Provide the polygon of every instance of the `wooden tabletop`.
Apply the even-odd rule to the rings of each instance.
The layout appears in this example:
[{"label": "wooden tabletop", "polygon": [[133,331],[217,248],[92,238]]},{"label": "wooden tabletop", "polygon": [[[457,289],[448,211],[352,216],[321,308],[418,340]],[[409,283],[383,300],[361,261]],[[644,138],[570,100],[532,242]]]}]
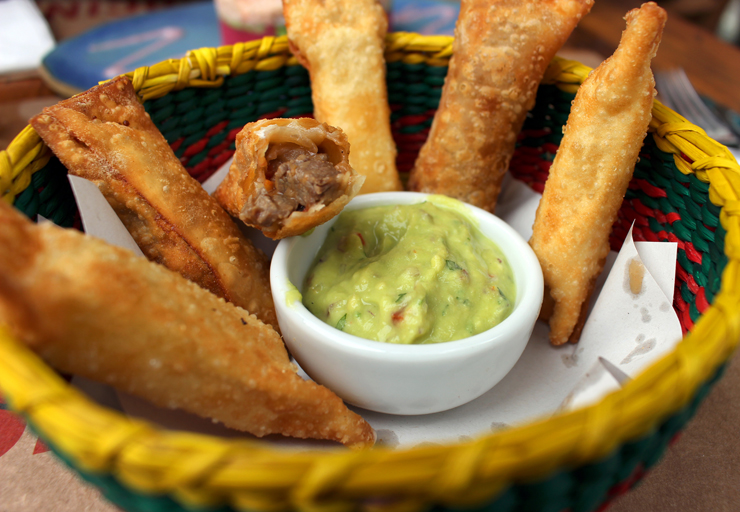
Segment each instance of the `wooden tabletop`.
[{"label": "wooden tabletop", "polygon": [[[740,48],[724,42],[705,30],[683,19],[669,10],[669,16],[657,55],[653,62],[654,69],[684,68],[695,88],[702,94],[735,111],[740,113]],[[568,42],[569,47],[591,50],[606,56],[611,55],[616,48],[625,25],[623,18],[629,9],[641,5],[639,1],[597,0],[590,13],[581,21]]]}]

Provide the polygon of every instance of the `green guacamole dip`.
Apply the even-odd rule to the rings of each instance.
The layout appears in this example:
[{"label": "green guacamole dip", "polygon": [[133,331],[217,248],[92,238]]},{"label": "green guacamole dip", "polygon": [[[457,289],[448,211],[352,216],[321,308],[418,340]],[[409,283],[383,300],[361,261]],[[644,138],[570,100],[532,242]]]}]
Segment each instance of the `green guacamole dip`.
[{"label": "green guacamole dip", "polygon": [[[420,204],[376,207],[342,213],[334,224],[307,275],[303,289],[303,304],[316,316],[328,324],[353,335],[377,341],[401,344],[437,343],[459,339],[483,332],[504,320],[512,311],[515,300],[515,285],[512,271],[499,248],[479,232],[474,221],[463,214],[464,208],[452,209],[428,201]],[[452,204],[448,198],[444,203]]]}]

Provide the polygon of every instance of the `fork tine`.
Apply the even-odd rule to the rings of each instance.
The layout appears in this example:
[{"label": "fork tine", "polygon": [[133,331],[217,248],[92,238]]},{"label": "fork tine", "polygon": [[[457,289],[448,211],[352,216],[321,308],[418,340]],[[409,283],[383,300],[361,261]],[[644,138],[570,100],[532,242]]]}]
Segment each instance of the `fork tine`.
[{"label": "fork tine", "polygon": [[720,143],[737,145],[739,141],[731,131],[704,103],[692,85],[683,69],[669,71],[656,71],[655,77],[663,103],[685,117],[690,121],[704,129],[708,135]]},{"label": "fork tine", "polygon": [[676,79],[675,83],[681,88],[687,100],[687,106],[691,104],[691,111],[709,128],[716,129],[722,127],[722,124],[703,102],[698,94],[691,84],[689,79],[682,68],[676,71]]}]

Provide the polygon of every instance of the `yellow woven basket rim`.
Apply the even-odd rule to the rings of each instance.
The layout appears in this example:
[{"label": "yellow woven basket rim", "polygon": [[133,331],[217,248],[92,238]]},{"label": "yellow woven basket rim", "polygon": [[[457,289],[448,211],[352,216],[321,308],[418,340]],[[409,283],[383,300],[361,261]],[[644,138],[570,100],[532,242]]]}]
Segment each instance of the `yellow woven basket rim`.
[{"label": "yellow woven basket rim", "polygon": [[[740,339],[740,167],[726,148],[706,136],[702,129],[655,101],[650,129],[659,149],[674,154],[678,169],[709,184],[709,199],[721,209],[720,222],[726,231],[725,250],[729,260],[722,275],[720,294],[676,348],[618,391],[595,405],[461,443],[394,450],[382,447],[356,452],[344,450],[293,451],[251,439],[228,439],[164,430],[94,404],[61,379],[35,355],[0,329],[0,389],[13,409],[26,415],[43,437],[83,471],[112,475],[141,494],[170,494],[187,506],[227,503],[236,508],[264,511],[293,509],[338,512],[358,507],[403,511],[416,509],[432,501],[453,506],[476,505],[490,500],[510,482],[540,478],[559,468],[574,467],[603,458],[622,444],[645,435],[688,402],[700,386],[728,359]],[[155,98],[184,87],[218,87],[226,76],[296,64],[283,37],[265,39],[231,46],[194,50],[183,58],[128,72],[141,99]],[[29,126],[0,155],[0,190],[8,202],[28,185],[32,173],[45,165],[50,153]],[[452,37],[394,33],[387,37],[386,59],[445,66],[452,51]],[[574,93],[591,69],[576,62],[556,58],[549,66],[544,81]],[[392,503],[365,502],[379,496],[394,496]]]}]

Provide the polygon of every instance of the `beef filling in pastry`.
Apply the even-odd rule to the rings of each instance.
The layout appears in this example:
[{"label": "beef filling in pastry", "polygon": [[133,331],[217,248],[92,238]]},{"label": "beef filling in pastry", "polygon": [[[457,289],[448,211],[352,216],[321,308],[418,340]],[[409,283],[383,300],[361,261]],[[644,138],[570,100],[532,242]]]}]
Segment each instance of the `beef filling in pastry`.
[{"label": "beef filling in pastry", "polygon": [[226,210],[247,224],[261,230],[266,236],[277,239],[301,234],[335,216],[358,192],[364,180],[348,163],[349,144],[345,135],[341,130],[308,118],[263,120],[248,124],[237,136],[237,151],[227,177],[213,195]]}]

